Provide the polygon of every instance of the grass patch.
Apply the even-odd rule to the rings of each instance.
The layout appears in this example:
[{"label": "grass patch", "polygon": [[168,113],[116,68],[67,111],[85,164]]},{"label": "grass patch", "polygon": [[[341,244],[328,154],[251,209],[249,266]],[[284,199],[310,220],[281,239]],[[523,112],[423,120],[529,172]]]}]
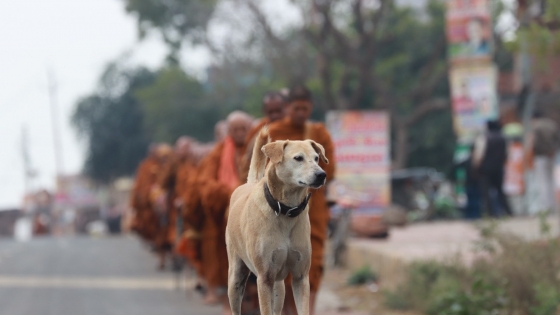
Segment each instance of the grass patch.
[{"label": "grass patch", "polygon": [[353,272],[350,276],[347,281],[348,285],[354,286],[377,282],[378,278],[378,277],[377,273],[372,270],[369,266],[363,266],[363,267]]},{"label": "grass patch", "polygon": [[[540,241],[527,241],[511,234],[498,233],[495,225],[481,226],[482,241],[476,243],[480,256],[472,265],[467,266],[458,259],[446,262],[431,261],[414,263],[408,266],[407,281],[395,290],[385,293],[385,303],[389,308],[401,310],[406,309],[416,310],[428,315],[499,315],[503,314],[524,315],[551,315],[560,314],[560,245],[557,239],[547,237]],[[543,229],[544,234],[548,235],[546,229]]]}]

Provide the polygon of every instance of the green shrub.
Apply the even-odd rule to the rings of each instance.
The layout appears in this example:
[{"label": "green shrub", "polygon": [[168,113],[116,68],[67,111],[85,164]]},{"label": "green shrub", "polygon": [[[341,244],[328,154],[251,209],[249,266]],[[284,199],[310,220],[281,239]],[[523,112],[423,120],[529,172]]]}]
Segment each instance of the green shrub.
[{"label": "green shrub", "polygon": [[511,234],[503,233],[498,230],[495,223],[480,227],[482,240],[476,243],[480,256],[471,264],[465,265],[463,260],[440,262],[435,261],[414,263],[408,266],[406,282],[398,286],[396,290],[385,292],[385,302],[388,307],[395,309],[410,309],[430,315],[500,315],[504,314],[527,315],[556,315],[560,305],[560,240],[550,237],[543,228],[543,238],[537,241],[529,241]]},{"label": "green shrub", "polygon": [[369,283],[375,282],[378,280],[378,276],[369,266],[365,266],[353,272],[347,281],[349,285],[353,285],[353,286],[366,284]]},{"label": "green shrub", "polygon": [[384,291],[384,297],[385,305],[392,309],[397,310],[407,310],[411,308],[412,306],[409,299],[407,299],[407,297],[397,290],[397,291],[393,292],[389,291]]},{"label": "green shrub", "polygon": [[506,309],[507,301],[504,288],[488,281],[482,278],[478,278],[473,283],[469,290],[464,290],[459,287],[451,288],[446,292],[441,292],[435,295],[435,298],[429,306],[427,310],[427,315],[491,315],[500,314]]},{"label": "green shrub", "polygon": [[557,314],[558,307],[560,306],[560,292],[555,288],[551,286],[545,285],[537,285],[535,288],[535,295],[537,303],[534,307],[531,308],[530,315],[553,315]]}]

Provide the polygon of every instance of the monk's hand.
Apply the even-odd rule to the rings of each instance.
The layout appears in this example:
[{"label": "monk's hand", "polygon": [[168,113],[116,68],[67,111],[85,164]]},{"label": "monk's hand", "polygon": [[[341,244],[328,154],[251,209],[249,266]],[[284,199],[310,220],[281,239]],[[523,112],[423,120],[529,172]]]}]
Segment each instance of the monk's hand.
[{"label": "monk's hand", "polygon": [[183,206],[184,202],[183,202],[182,198],[177,198],[176,200],[175,198],[174,204],[175,208],[179,208]]},{"label": "monk's hand", "polygon": [[160,212],[164,212],[167,211],[166,199],[166,195],[164,192],[157,197],[156,202],[157,209],[161,210],[160,211]]}]

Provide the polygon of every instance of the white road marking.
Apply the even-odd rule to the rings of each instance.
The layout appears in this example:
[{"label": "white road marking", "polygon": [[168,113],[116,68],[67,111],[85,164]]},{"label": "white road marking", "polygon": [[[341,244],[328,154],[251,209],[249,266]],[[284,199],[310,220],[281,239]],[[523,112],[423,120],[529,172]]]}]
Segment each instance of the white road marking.
[{"label": "white road marking", "polygon": [[[139,278],[109,277],[52,277],[30,276],[0,276],[0,288],[64,288],[87,289],[131,290],[176,290],[176,279]],[[190,286],[194,285],[194,282],[187,280],[187,285]]]}]

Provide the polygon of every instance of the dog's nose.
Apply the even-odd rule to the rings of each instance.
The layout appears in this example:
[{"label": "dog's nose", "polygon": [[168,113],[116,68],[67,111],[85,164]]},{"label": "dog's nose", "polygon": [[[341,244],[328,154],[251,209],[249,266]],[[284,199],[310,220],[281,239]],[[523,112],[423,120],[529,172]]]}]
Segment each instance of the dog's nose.
[{"label": "dog's nose", "polygon": [[326,179],[326,173],[323,171],[319,172],[318,172],[314,175],[316,176],[316,180],[322,182]]}]

